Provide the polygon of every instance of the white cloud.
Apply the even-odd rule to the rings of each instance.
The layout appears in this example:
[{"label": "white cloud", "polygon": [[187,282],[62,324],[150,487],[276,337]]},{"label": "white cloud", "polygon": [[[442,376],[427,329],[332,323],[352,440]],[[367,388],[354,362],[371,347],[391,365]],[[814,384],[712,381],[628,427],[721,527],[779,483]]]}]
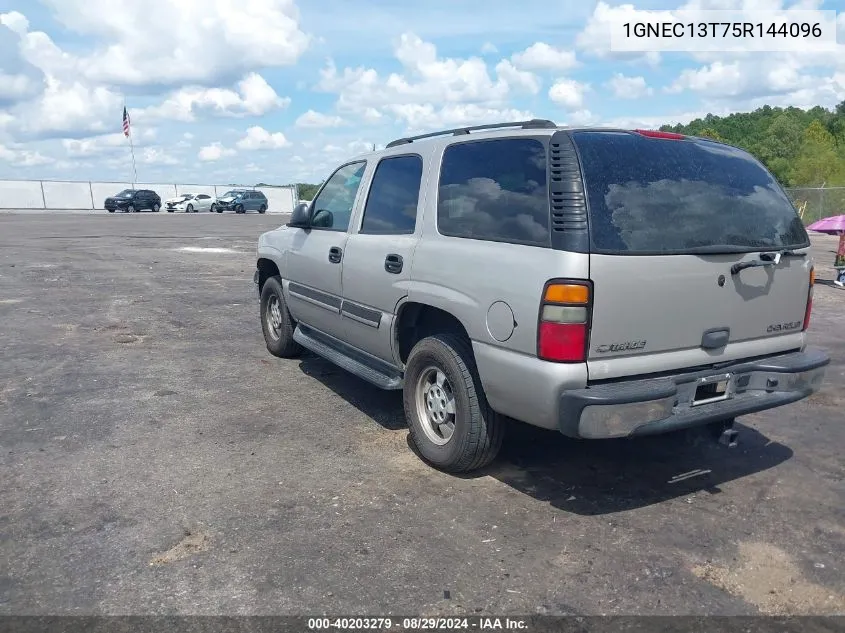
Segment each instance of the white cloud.
[{"label": "white cloud", "polygon": [[405,123],[408,132],[427,131],[473,124],[480,124],[522,120],[534,118],[533,113],[510,108],[499,109],[481,106],[474,104],[449,104],[438,108],[430,104],[397,104],[386,107],[396,118]]},{"label": "white cloud", "polygon": [[279,149],[291,145],[282,132],[271,133],[259,126],[254,126],[247,129],[245,136],[237,142],[237,147],[244,150]]},{"label": "white cloud", "polygon": [[[80,139],[62,139],[61,143],[69,157],[76,157],[100,155],[105,152],[109,152],[114,151],[119,148],[129,151],[129,140],[121,133],[112,133]],[[133,139],[136,145],[140,146],[142,145]]]},{"label": "white cloud", "polygon": [[18,149],[10,148],[0,144],[0,160],[8,163],[13,166],[20,167],[31,167],[44,165],[54,163],[55,159],[43,155],[36,151]]},{"label": "white cloud", "polygon": [[236,151],[232,149],[223,147],[220,142],[214,142],[209,145],[202,147],[197,154],[199,160],[207,162],[216,161],[223,157],[235,155]]},{"label": "white cloud", "polygon": [[331,63],[321,73],[321,78],[317,86],[319,90],[338,93],[337,107],[342,111],[360,114],[373,121],[377,112],[384,112],[395,106],[417,106],[429,104],[475,104],[489,108],[506,107],[509,99],[516,89],[532,93],[539,85],[530,73],[521,72],[511,63],[499,64],[495,79],[490,75],[487,65],[481,58],[438,58],[435,46],[411,33],[405,33],[400,37],[395,50],[395,56],[402,66],[403,73],[392,73],[384,78],[373,68],[346,68],[340,71]]},{"label": "white cloud", "polygon": [[517,69],[509,60],[501,60],[496,67],[496,74],[510,86],[520,88],[531,94],[535,94],[539,92],[541,83],[539,78],[531,72]]},{"label": "white cloud", "polygon": [[579,126],[592,126],[597,124],[600,120],[599,116],[586,109],[578,110],[572,113],[565,122],[564,125]]},{"label": "white cloud", "polygon": [[612,6],[603,1],[599,1],[595,7],[583,30],[576,37],[575,43],[576,47],[591,55],[601,58],[608,58],[638,60],[643,59],[654,66],[660,62],[660,53],[628,53],[611,51],[611,25],[654,19],[666,15],[666,12],[656,11],[647,11],[638,9],[632,4],[625,4],[617,6]]},{"label": "white cloud", "polygon": [[144,149],[142,155],[142,162],[146,164],[171,165],[177,165],[181,162],[167,152],[162,148],[150,147]]},{"label": "white cloud", "polygon": [[344,123],[342,118],[338,116],[319,113],[313,110],[309,110],[297,118],[295,123],[296,127],[305,128],[316,128],[337,127]]},{"label": "white cloud", "polygon": [[290,102],[289,98],[280,97],[260,74],[250,73],[237,83],[237,91],[224,88],[203,88],[199,86],[188,86],[174,92],[159,105],[146,108],[140,111],[141,118],[193,121],[198,113],[203,112],[220,116],[240,117],[249,116],[261,116],[275,109],[286,107]]},{"label": "white cloud", "polygon": [[498,54],[498,49],[493,43],[489,42],[485,42],[481,48],[481,53],[487,55]]},{"label": "white cloud", "polygon": [[548,95],[550,100],[559,105],[571,110],[576,110],[583,107],[585,93],[590,87],[573,79],[563,78],[557,80],[554,85],[550,88]]},{"label": "white cloud", "polygon": [[7,27],[8,29],[21,36],[25,35],[29,28],[29,21],[24,15],[16,11],[11,11],[0,15],[0,24]]},{"label": "white cloud", "polygon": [[9,74],[0,70],[0,101],[10,101],[14,102],[35,94],[43,85],[26,74]]},{"label": "white cloud", "polygon": [[617,72],[607,83],[607,87],[611,90],[616,98],[625,99],[635,99],[653,95],[653,89],[647,85],[646,79],[642,76],[629,77]]},{"label": "white cloud", "polygon": [[564,71],[577,66],[577,60],[574,52],[557,48],[542,42],[537,42],[523,51],[512,56],[511,60],[516,67],[521,69],[534,70]]},{"label": "white cloud", "polygon": [[49,136],[59,133],[78,135],[104,132],[110,127],[117,129],[121,128],[122,99],[119,95],[102,86],[90,87],[80,82],[67,82],[48,76],[44,93],[33,102],[23,104],[19,107],[17,116],[20,129],[26,134]]},{"label": "white cloud", "polygon": [[295,63],[308,46],[309,37],[300,30],[298,10],[293,0],[251,0],[240,2],[229,0],[155,0],[150,4],[134,0],[45,0],[56,21],[90,41],[103,43],[75,59],[77,66],[88,80],[118,84],[153,85],[197,82],[205,83],[258,68],[286,66]]}]

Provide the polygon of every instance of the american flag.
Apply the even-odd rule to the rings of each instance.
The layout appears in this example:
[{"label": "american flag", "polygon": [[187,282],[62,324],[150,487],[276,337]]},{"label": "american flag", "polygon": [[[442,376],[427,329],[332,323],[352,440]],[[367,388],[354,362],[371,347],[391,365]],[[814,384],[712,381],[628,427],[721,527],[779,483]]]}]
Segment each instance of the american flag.
[{"label": "american flag", "polygon": [[126,137],[128,137],[130,132],[130,121],[129,117],[128,112],[124,105],[123,116],[123,132]]}]

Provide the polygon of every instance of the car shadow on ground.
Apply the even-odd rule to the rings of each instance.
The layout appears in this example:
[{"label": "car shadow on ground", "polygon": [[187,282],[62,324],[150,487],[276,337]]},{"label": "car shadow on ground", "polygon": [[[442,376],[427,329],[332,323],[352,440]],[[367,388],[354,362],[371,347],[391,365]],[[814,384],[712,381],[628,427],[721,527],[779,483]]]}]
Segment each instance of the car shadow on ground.
[{"label": "car shadow on ground", "polygon": [[[602,515],[632,510],[699,493],[719,494],[721,485],[773,468],[791,458],[794,453],[788,446],[772,441],[754,429],[739,423],[734,427],[739,431],[739,445],[731,448],[718,444],[705,430],[692,430],[641,438],[592,441],[571,439],[560,434],[511,421],[499,458],[487,468],[458,477],[466,479],[489,476],[525,494],[565,511],[581,515]],[[400,391],[385,392],[322,359],[306,353],[299,364],[302,371],[316,379],[386,429],[396,431],[407,429]],[[409,440],[409,449],[416,452]]]}]

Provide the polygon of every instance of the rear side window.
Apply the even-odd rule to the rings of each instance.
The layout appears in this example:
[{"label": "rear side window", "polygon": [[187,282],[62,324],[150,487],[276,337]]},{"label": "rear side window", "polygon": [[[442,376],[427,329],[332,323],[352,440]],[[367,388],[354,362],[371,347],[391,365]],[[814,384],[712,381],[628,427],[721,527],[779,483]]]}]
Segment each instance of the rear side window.
[{"label": "rear side window", "polygon": [[376,168],[365,207],[361,232],[365,234],[413,234],[415,229],[423,166],[422,159],[416,155],[385,158],[380,161]]},{"label": "rear side window", "polygon": [[574,132],[573,137],[579,152],[588,196],[591,238],[594,252],[645,254],[666,254],[690,252],[757,250],[800,247],[809,244],[808,236],[795,210],[771,174],[750,155],[738,149],[707,141],[656,139],[630,133],[602,132]]},{"label": "rear side window", "polygon": [[544,246],[550,245],[549,228],[550,214],[546,170],[546,147],[538,140],[527,138],[509,138],[459,143],[448,146],[444,152],[440,177],[438,203],[438,229],[441,234],[458,237]]}]

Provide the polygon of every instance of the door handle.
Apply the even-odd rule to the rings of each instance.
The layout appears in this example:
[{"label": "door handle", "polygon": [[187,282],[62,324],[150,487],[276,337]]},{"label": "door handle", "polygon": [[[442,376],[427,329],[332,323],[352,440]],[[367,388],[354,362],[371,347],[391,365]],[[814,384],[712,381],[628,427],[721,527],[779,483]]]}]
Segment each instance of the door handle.
[{"label": "door handle", "polygon": [[329,254],[328,258],[330,262],[335,263],[340,263],[342,258],[342,249],[338,247],[330,247]]},{"label": "door handle", "polygon": [[385,270],[390,273],[397,274],[401,272],[403,267],[403,259],[401,255],[395,254],[390,254],[386,256],[384,266]]}]

